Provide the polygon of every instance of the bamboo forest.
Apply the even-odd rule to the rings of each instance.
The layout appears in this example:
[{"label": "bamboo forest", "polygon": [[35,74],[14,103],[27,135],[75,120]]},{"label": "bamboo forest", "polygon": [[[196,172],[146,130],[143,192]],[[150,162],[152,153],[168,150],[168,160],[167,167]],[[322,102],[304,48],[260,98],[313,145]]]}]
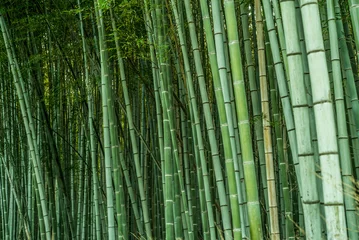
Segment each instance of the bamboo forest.
[{"label": "bamboo forest", "polygon": [[0,239],[9,240],[86,240],[182,240],[260,240],[264,239],[359,240],[359,0],[0,0]]}]

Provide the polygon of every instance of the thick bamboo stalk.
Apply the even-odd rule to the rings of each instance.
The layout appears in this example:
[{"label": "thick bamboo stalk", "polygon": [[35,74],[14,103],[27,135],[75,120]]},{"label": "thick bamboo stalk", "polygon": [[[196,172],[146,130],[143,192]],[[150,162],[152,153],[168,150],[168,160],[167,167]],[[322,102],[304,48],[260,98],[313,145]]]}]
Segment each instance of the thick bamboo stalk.
[{"label": "thick bamboo stalk", "polygon": [[342,179],[341,181],[338,151],[334,118],[333,107],[331,97],[328,70],[326,61],[323,41],[321,24],[319,14],[318,4],[316,0],[304,0],[300,1],[306,45],[312,90],[316,128],[318,139],[318,143],[323,185],[323,193],[328,239],[340,238],[341,239],[347,239],[343,198]]},{"label": "thick bamboo stalk", "polygon": [[294,1],[281,1],[281,5],[286,41],[290,82],[292,103],[296,130],[296,135],[298,146],[298,156],[301,175],[302,187],[302,201],[304,213],[306,236],[310,239],[315,239],[320,238],[321,231],[320,220],[320,215],[318,189],[316,182],[315,162],[314,160],[311,133],[308,127],[310,124],[310,118],[304,79],[304,73],[302,61],[302,56],[299,39],[297,31],[297,23],[296,18],[292,18],[292,14],[295,15],[295,5]]}]

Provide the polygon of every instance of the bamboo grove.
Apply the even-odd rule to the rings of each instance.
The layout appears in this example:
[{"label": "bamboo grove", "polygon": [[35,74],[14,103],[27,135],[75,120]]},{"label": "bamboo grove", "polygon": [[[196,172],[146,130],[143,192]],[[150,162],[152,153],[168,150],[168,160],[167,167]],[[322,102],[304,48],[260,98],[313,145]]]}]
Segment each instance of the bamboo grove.
[{"label": "bamboo grove", "polygon": [[359,239],[359,99],[359,0],[211,0],[1,0],[0,8],[0,239],[39,239],[43,240],[82,239],[184,239],[188,240],[273,239]]}]

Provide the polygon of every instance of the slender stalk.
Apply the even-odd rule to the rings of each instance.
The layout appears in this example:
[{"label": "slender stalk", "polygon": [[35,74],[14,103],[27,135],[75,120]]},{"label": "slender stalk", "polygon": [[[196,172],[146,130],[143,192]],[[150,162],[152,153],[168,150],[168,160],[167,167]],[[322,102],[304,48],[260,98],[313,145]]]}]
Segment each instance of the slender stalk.
[{"label": "slender stalk", "polygon": [[255,5],[257,32],[258,59],[259,69],[260,86],[261,100],[263,128],[264,144],[265,157],[266,165],[266,179],[268,187],[268,195],[269,217],[269,230],[271,239],[280,239],[277,201],[274,171],[273,154],[273,150],[271,134],[271,119],[269,109],[269,103],[268,88],[266,68],[265,51],[264,37],[263,28],[263,23],[261,15],[261,5],[259,1],[255,1]]}]

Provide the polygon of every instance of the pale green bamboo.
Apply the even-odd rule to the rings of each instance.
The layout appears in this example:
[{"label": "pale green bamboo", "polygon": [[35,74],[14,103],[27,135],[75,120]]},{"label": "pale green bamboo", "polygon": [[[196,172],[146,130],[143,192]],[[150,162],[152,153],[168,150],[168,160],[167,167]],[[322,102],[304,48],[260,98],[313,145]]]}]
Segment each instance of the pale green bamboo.
[{"label": "pale green bamboo", "polygon": [[342,179],[341,181],[338,151],[334,118],[333,107],[331,97],[328,70],[325,56],[321,24],[319,14],[318,4],[316,0],[301,0],[300,2],[303,19],[303,23],[310,75],[316,126],[321,167],[323,186],[323,194],[326,224],[327,229],[328,239],[340,238],[341,239],[347,239],[345,217],[343,200]]},{"label": "pale green bamboo", "polygon": [[316,239],[321,238],[321,234],[319,197],[318,192],[321,190],[317,187],[315,167],[315,161],[313,154],[312,140],[309,126],[310,124],[310,118],[304,79],[304,74],[300,44],[297,29],[297,20],[293,17],[295,14],[295,5],[294,1],[280,1],[281,7],[285,34],[288,60],[291,94],[295,124],[299,163],[302,185],[302,200],[304,215],[306,237],[309,239]]},{"label": "pale green bamboo", "polygon": [[[117,120],[115,114],[115,108],[113,96],[112,92],[109,88],[108,96],[109,94],[108,101],[109,125],[111,146],[111,150],[112,164],[114,167],[114,169],[117,168],[118,164],[120,161],[119,153],[123,151],[120,149],[119,142],[117,124]],[[122,239],[124,234],[123,235],[122,223],[121,225],[123,219],[121,217],[123,213],[121,207],[121,200],[123,199],[124,195],[123,191],[120,192],[116,190],[119,186],[119,182],[121,181],[120,176],[118,171],[114,171],[113,176],[115,184],[116,184],[115,189],[116,193],[115,196],[116,206],[116,210],[118,218],[117,233],[119,239]],[[116,228],[116,226],[113,227]]]},{"label": "pale green bamboo", "polygon": [[[306,90],[307,101],[309,109],[310,119],[310,131],[312,139],[312,142],[314,157],[316,167],[316,171],[317,179],[316,177],[317,189],[321,190],[318,192],[321,206],[320,210],[322,215],[324,215],[322,205],[323,201],[322,182],[320,177],[321,175],[319,159],[318,146],[317,136],[315,124],[314,115],[312,95],[310,90],[311,88],[308,61],[307,57],[302,57],[304,75],[304,79]],[[300,41],[300,45],[302,54],[302,56],[306,56],[306,49],[304,37],[304,33],[302,21],[302,17],[300,8],[298,0],[295,0],[296,15],[297,21],[297,30]],[[303,208],[301,204],[299,204],[299,223],[300,227],[304,229],[304,224]],[[323,230],[323,220],[321,220],[322,225],[321,230],[322,228],[322,236],[325,231],[325,227]],[[304,236],[304,231],[300,230],[300,236]]]},{"label": "pale green bamboo", "polygon": [[[163,110],[164,114],[163,115],[164,137],[164,167],[163,171],[165,172],[165,193],[164,191],[165,197],[165,219],[166,223],[165,232],[166,240],[174,239],[174,230],[173,225],[174,227],[173,210],[173,191],[172,187],[173,175],[173,164],[171,142],[170,136],[170,132],[169,119],[167,115],[167,108],[166,110],[163,103]],[[161,95],[164,95],[163,90]]]},{"label": "pale green bamboo", "polygon": [[112,106],[108,104],[108,99],[111,99],[110,84],[109,74],[108,67],[108,59],[106,46],[105,41],[105,32],[102,11],[100,7],[100,0],[94,2],[95,6],[95,11],[97,11],[97,23],[99,38],[100,53],[101,65],[101,89],[102,111],[103,126],[104,150],[105,172],[106,196],[107,209],[108,239],[113,240],[115,239],[115,226],[114,207],[113,196],[112,173],[111,148],[109,118],[112,116],[109,116],[109,110]]}]

